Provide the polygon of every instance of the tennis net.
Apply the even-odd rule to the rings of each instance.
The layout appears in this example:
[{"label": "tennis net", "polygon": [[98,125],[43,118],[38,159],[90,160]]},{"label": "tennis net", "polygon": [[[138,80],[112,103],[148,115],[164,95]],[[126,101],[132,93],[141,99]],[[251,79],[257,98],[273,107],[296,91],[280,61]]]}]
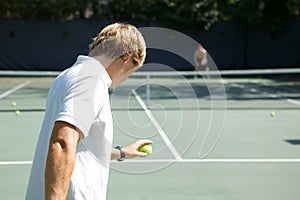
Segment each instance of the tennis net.
[{"label": "tennis net", "polygon": [[[123,83],[116,89],[111,92],[111,102],[113,110],[142,109],[133,96],[133,90],[141,99],[149,109],[167,109],[171,110],[190,109],[273,109],[299,109],[300,101],[300,68],[292,68],[290,69],[239,70],[209,71],[137,71],[130,76],[127,81]],[[46,71],[0,71],[0,78],[1,84],[0,91],[2,95],[2,102],[15,98],[29,99],[28,104],[19,109],[42,111],[44,110],[44,99],[46,98],[48,90],[53,80],[60,72]],[[18,97],[10,96],[5,96],[5,92],[18,85],[30,80],[30,84],[26,85],[23,89],[15,93]],[[12,109],[0,105],[1,110],[7,110]],[[34,103],[35,95],[38,99],[38,103]]]}]

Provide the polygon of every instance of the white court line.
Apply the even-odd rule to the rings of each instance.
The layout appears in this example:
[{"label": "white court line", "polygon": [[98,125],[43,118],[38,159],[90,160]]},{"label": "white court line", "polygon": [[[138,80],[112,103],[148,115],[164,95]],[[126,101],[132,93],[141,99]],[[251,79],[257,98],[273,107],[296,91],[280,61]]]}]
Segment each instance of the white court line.
[{"label": "white court line", "polygon": [[294,158],[288,159],[272,158],[268,158],[262,159],[264,158],[240,159],[235,159],[229,158],[223,159],[219,159],[215,158],[217,159],[184,159],[180,160],[168,159],[153,159],[133,160],[127,160],[124,162],[133,163],[300,163],[300,158],[298,159]]},{"label": "white court line", "polygon": [[[180,159],[182,160],[176,159],[178,160],[172,159],[138,159],[124,160],[123,164],[124,163],[147,163],[149,164],[154,163],[152,164],[159,163],[296,163],[300,163],[300,158],[250,158],[240,159],[230,158],[220,159],[214,158],[216,159]],[[3,165],[31,165],[33,161],[0,161],[0,166]],[[115,160],[111,162],[121,164]]]},{"label": "white court line", "polygon": [[32,161],[0,161],[0,165],[31,165],[32,163]]},{"label": "white court line", "polygon": [[0,99],[1,99],[20,89],[24,87],[30,83],[30,81],[26,81],[26,82],[20,84],[12,88],[1,94],[0,95]]},{"label": "white court line", "polygon": [[167,146],[174,156],[176,160],[182,160],[181,156],[180,155],[175,148],[169,139],[166,134],[160,126],[156,119],[155,118],[139,96],[134,89],[133,91],[132,89],[132,93],[135,97],[140,105],[144,110],[146,114],[151,121],[154,126],[159,133],[162,138],[166,144]]},{"label": "white court line", "polygon": [[292,104],[299,105],[300,107],[300,101],[298,101],[293,99],[287,98],[289,99],[285,99],[290,103]]},{"label": "white court line", "polygon": [[[245,86],[233,83],[234,84],[230,84],[233,86],[238,88],[245,89],[251,92],[256,93],[257,93],[269,96],[270,97],[276,99],[280,99],[292,104],[300,106],[300,101],[289,98],[284,97],[266,92],[260,91],[254,88],[246,88]],[[253,81],[253,83],[260,84],[260,83]],[[262,84],[260,85],[265,85],[263,84]]]}]

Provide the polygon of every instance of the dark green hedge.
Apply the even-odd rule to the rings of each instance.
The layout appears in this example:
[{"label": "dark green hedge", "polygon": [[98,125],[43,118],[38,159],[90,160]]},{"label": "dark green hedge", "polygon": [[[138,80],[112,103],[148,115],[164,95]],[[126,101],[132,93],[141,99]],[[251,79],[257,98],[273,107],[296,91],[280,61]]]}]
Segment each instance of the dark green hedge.
[{"label": "dark green hedge", "polygon": [[275,32],[279,30],[283,22],[287,19],[300,19],[300,1],[298,0],[201,0],[108,0],[0,0],[0,19],[26,19],[55,20],[60,21],[82,19],[90,19],[111,20],[140,22],[146,24],[158,23],[167,26],[179,26],[196,27],[202,29],[207,29],[219,20],[231,20],[240,21],[251,24],[263,24],[269,27],[269,30]]}]

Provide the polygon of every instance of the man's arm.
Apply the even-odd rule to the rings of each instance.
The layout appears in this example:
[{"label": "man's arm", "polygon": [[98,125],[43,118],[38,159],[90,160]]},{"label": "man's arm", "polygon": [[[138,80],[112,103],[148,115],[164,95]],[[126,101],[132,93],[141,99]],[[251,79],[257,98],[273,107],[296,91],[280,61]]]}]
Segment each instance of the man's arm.
[{"label": "man's arm", "polygon": [[65,199],[74,167],[76,158],[76,150],[80,135],[75,126],[65,122],[59,121],[56,122],[52,131],[49,147],[45,172],[45,199],[48,200],[56,199],[57,200]]},{"label": "man's arm", "polygon": [[[150,144],[154,143],[150,140],[138,140],[138,141],[128,146],[124,147],[125,153],[125,158],[143,157],[146,157],[147,155],[147,153],[141,152],[138,151],[139,147],[140,147],[146,144]],[[111,156],[111,160],[119,159],[120,157],[120,151],[117,149],[113,148],[112,151]]]}]

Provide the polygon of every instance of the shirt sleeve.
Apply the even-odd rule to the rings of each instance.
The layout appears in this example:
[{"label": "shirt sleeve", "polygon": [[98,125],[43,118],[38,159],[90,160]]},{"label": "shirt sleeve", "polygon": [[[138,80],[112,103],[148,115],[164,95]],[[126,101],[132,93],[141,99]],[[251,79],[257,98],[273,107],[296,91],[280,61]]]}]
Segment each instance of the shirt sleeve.
[{"label": "shirt sleeve", "polygon": [[99,97],[96,103],[95,96],[97,93],[101,94],[101,90],[103,87],[103,83],[101,80],[101,75],[94,74],[90,73],[82,73],[72,78],[69,77],[67,84],[65,86],[66,90],[62,102],[61,106],[55,121],[64,121],[69,123],[75,126],[83,133],[84,138],[88,136],[90,128],[95,121],[96,115],[96,108],[98,109],[103,103],[103,99]]}]

